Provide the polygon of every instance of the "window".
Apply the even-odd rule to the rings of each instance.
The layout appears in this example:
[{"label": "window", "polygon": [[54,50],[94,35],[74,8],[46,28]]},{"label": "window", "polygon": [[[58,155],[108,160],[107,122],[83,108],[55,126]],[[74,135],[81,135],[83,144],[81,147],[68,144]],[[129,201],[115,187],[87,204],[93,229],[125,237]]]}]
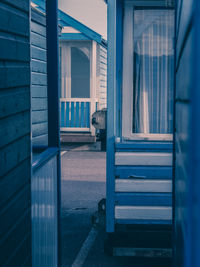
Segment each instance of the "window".
[{"label": "window", "polygon": [[122,109],[123,115],[123,137],[130,139],[171,139],[173,130],[173,97],[174,65],[174,50],[173,46],[174,34],[174,11],[160,8],[133,9],[133,6],[125,5],[124,28],[124,33],[123,72],[123,105]]},{"label": "window", "polygon": [[91,88],[90,84],[91,82],[90,78],[92,61],[91,54],[91,43],[86,41],[73,41],[75,42],[67,41],[62,41],[61,44],[62,59],[61,62],[61,98],[91,98]]}]

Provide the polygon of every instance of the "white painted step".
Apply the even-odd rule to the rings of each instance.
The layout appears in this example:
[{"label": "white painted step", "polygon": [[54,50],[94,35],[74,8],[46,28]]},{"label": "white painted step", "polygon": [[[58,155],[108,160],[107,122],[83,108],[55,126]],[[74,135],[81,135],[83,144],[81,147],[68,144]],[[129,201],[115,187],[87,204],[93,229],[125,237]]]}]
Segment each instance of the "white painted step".
[{"label": "white painted step", "polygon": [[168,153],[148,152],[116,152],[115,155],[115,165],[142,166],[172,166],[172,153]]},{"label": "white painted step", "polygon": [[115,206],[115,219],[134,220],[172,220],[172,207],[166,207],[158,206],[160,207],[148,206]]},{"label": "white painted step", "polygon": [[149,192],[156,193],[171,193],[172,191],[172,182],[171,180],[143,179],[116,179],[115,182],[115,192],[142,192],[151,193]]}]

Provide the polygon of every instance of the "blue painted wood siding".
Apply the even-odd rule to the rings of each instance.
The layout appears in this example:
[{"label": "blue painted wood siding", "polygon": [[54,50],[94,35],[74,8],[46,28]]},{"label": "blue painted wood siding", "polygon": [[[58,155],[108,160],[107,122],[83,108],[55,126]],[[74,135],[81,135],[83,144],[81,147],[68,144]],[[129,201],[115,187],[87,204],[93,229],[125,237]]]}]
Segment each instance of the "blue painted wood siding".
[{"label": "blue painted wood siding", "polygon": [[31,153],[30,132],[30,56],[29,31],[30,27],[29,22],[29,0],[6,0],[0,2],[0,219],[0,266],[31,266],[31,189],[30,185],[31,169],[31,162],[30,157]]},{"label": "blue painted wood siding", "polygon": [[44,15],[36,10],[32,9],[31,14],[31,92],[32,98],[31,97],[32,112],[32,146],[48,146],[48,122],[47,91],[47,64],[46,41],[46,19]]},{"label": "blue painted wood siding", "polygon": [[107,49],[104,47],[99,45],[99,51],[100,49],[99,55],[100,59],[99,57],[100,78],[99,95],[99,109],[102,109],[107,107]]},{"label": "blue painted wood siding", "polygon": [[199,91],[199,56],[199,45],[200,23],[199,19],[200,13],[200,6],[198,0],[179,0],[177,3],[176,30],[176,88],[175,111],[175,182],[174,186],[175,196],[175,241],[175,257],[175,266],[186,267],[192,266],[195,267],[200,266],[200,262],[199,249],[200,243],[199,239],[200,235],[200,217],[199,213],[200,203],[199,191],[200,163],[199,155],[200,147],[199,134],[200,136],[199,121],[200,114],[199,105],[200,98]]}]

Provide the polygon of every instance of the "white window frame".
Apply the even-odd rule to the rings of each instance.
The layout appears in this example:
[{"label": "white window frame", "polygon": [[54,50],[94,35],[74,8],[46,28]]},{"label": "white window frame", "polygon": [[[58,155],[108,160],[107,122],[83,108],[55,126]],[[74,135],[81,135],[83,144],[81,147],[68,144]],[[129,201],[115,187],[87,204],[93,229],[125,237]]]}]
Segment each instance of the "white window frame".
[{"label": "white window frame", "polygon": [[134,53],[134,34],[133,30],[134,24],[134,9],[136,6],[143,7],[173,7],[173,0],[168,0],[164,1],[125,1],[124,6],[124,12],[123,35],[123,72],[122,95],[122,138],[126,140],[154,140],[173,141],[173,134],[156,134],[134,133],[132,132],[133,126],[133,66],[134,59],[133,61]]}]

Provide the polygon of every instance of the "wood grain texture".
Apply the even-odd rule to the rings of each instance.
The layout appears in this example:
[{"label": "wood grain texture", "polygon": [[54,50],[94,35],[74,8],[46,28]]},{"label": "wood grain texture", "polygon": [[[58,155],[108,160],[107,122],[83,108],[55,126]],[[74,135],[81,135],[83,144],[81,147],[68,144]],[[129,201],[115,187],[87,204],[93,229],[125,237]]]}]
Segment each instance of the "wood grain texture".
[{"label": "wood grain texture", "polygon": [[31,11],[31,79],[32,83],[31,88],[32,97],[31,101],[32,109],[32,146],[48,146],[48,117],[47,82],[47,62],[46,39],[46,19],[44,15],[33,9]]},{"label": "wood grain texture", "polygon": [[1,218],[0,223],[0,266],[23,266],[29,254],[29,260],[31,253],[31,202],[31,188],[30,184],[31,172],[31,159],[30,130],[30,68],[29,11],[29,6],[30,2],[27,0],[4,0],[0,2],[0,214]]}]

